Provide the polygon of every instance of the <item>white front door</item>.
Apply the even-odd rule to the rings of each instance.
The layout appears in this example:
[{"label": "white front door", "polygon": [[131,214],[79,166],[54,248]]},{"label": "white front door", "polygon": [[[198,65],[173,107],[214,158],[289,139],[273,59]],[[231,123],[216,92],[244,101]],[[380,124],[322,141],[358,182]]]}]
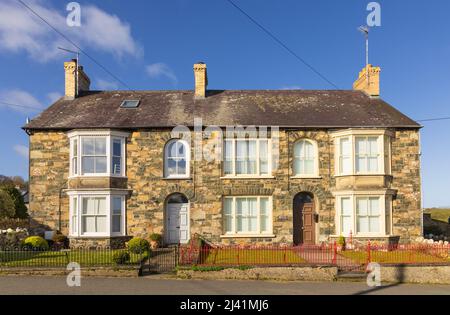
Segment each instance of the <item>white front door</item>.
[{"label": "white front door", "polygon": [[167,243],[172,244],[178,244],[176,243],[186,244],[189,240],[189,204],[185,203],[174,203],[172,204],[167,204],[167,219],[166,223],[167,231]]}]

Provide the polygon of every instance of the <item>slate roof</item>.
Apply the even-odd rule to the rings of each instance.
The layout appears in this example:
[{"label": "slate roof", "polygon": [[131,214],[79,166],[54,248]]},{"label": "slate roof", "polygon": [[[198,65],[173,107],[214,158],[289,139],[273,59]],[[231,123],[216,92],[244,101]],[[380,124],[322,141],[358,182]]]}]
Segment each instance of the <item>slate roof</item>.
[{"label": "slate roof", "polygon": [[[193,126],[194,117],[200,117],[204,126],[212,125],[223,126],[229,125],[256,126],[276,126],[290,128],[335,128],[368,127],[420,128],[420,125],[397,110],[380,98],[371,98],[362,92],[349,90],[209,90],[205,99],[194,99],[193,91],[90,91],[73,100],[60,99],[27,124],[23,129],[30,130],[66,130],[78,128],[110,128],[129,129],[163,127],[172,127],[178,125]],[[120,108],[122,101],[127,99],[140,100],[140,105],[136,108]]]}]

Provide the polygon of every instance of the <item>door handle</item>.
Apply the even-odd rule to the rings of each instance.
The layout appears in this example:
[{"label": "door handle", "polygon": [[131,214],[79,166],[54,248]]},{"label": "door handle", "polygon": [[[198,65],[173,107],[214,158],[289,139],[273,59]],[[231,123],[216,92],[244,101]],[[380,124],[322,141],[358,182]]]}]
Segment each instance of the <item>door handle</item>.
[{"label": "door handle", "polygon": [[178,229],[181,227],[179,226],[175,227]]}]

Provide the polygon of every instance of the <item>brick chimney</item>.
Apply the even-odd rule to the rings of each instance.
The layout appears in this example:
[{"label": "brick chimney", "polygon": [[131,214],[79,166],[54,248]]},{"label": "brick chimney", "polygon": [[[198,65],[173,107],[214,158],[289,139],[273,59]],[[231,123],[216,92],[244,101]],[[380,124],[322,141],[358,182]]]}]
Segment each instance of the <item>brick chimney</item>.
[{"label": "brick chimney", "polygon": [[208,82],[207,75],[207,71],[206,64],[202,62],[197,62],[199,63],[194,64],[193,68],[194,70],[195,84],[195,90],[194,97],[198,99],[205,98],[206,96],[206,90]]},{"label": "brick chimney", "polygon": [[[72,58],[72,60],[64,63],[65,77],[65,99],[73,99],[77,97],[81,91],[89,91],[90,85],[90,79],[83,70],[83,66],[77,66],[77,60]],[[78,67],[78,79],[77,77],[76,70]]]},{"label": "brick chimney", "polygon": [[380,67],[374,67],[370,64],[369,64],[359,72],[359,78],[354,82],[353,87],[354,90],[359,90],[363,91],[367,94],[372,97],[378,97],[380,94],[380,71],[381,71]]}]

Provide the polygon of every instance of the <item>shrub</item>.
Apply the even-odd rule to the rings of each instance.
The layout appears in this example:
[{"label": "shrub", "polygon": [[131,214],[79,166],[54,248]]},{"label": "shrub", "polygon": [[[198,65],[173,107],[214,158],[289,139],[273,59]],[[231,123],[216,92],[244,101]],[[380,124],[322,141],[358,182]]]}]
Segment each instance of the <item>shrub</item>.
[{"label": "shrub", "polygon": [[20,191],[17,189],[12,185],[5,185],[0,189],[2,190],[8,194],[12,200],[14,205],[14,212],[13,217],[23,219],[28,217],[27,210],[28,210],[24,202],[24,199]]},{"label": "shrub", "polygon": [[161,234],[155,233],[154,233],[150,235],[150,240],[156,242],[160,243],[160,242],[162,238]]},{"label": "shrub", "polygon": [[0,189],[0,218],[13,218],[15,215],[15,207],[14,202],[10,195],[6,192],[5,191]]},{"label": "shrub", "polygon": [[148,241],[144,239],[137,237],[133,237],[128,243],[128,248],[130,251],[130,252],[138,254],[141,253],[143,253],[150,250],[150,245]]},{"label": "shrub", "polygon": [[337,242],[337,244],[341,246],[345,246],[346,243],[345,238],[345,237],[341,235],[338,239]]},{"label": "shrub", "polygon": [[30,236],[25,239],[23,243],[24,246],[31,249],[45,250],[49,249],[49,246],[47,241],[43,238],[39,236]]},{"label": "shrub", "polygon": [[61,233],[55,233],[52,239],[52,240],[54,243],[63,244],[63,246],[69,245],[68,244],[68,238],[64,235]]},{"label": "shrub", "polygon": [[124,250],[120,250],[113,253],[112,259],[116,264],[120,264],[122,265],[127,263],[130,262],[130,255],[128,251]]}]

